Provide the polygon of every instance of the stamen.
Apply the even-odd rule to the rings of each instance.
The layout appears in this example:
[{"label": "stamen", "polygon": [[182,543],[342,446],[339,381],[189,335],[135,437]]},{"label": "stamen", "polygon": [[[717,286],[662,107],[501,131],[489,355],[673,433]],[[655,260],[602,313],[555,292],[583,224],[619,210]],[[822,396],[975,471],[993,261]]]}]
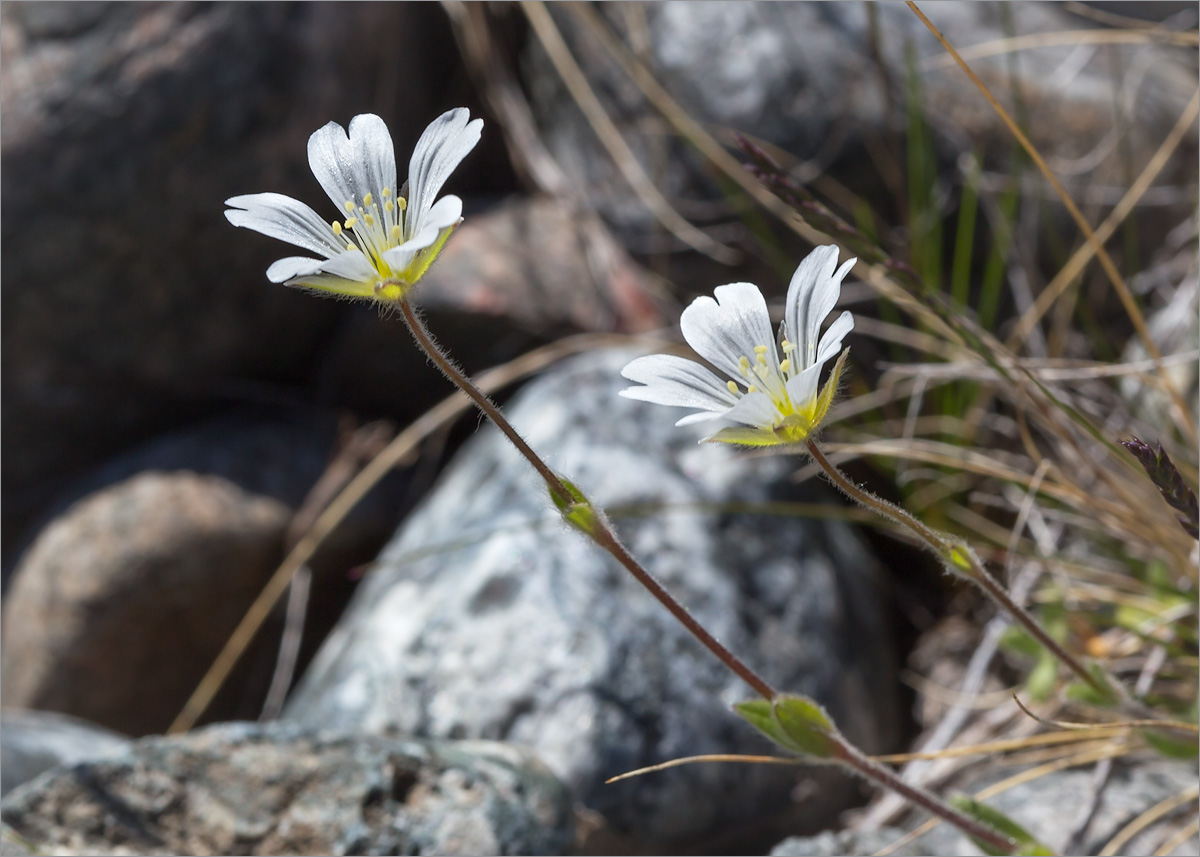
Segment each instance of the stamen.
[{"label": "stamen", "polygon": [[758,392],[758,390],[756,386],[752,384],[748,387],[747,393],[753,393]]},{"label": "stamen", "polygon": [[355,211],[356,207],[352,200],[347,200],[344,204],[344,208],[348,213],[352,213]]},{"label": "stamen", "polygon": [[381,195],[386,199],[390,198],[392,193],[390,187],[384,187],[381,192]]},{"label": "stamen", "polygon": [[737,394],[739,391],[738,385],[732,380],[727,380],[727,386],[731,393]]},{"label": "stamen", "polygon": [[344,227],[347,229],[352,229],[356,226],[357,222],[357,217],[352,217],[347,219],[344,223]]},{"label": "stamen", "polygon": [[375,226],[376,221],[372,214],[366,213],[364,216],[364,221],[367,227],[371,227]]},{"label": "stamen", "polygon": [[397,197],[396,203],[400,210],[402,211],[406,210],[407,206],[407,200],[403,197]]},{"label": "stamen", "polygon": [[780,371],[786,374],[790,372],[790,359],[784,359],[780,364]]},{"label": "stamen", "polygon": [[373,195],[369,192],[364,195],[363,202],[364,206],[368,207],[372,205],[373,199]]},{"label": "stamen", "polygon": [[395,209],[394,203],[390,201],[385,202],[384,206],[384,210],[389,213],[392,213]]},{"label": "stamen", "polygon": [[764,345],[755,346],[754,350],[757,355],[765,355],[769,349]]},{"label": "stamen", "polygon": [[790,342],[786,338],[782,340],[782,349],[785,354],[789,354],[796,348],[795,344]]},{"label": "stamen", "polygon": [[392,238],[398,240],[402,237],[402,231],[400,225],[392,225],[390,234]]},{"label": "stamen", "polygon": [[758,366],[762,367],[766,367],[766,361],[765,352],[763,353],[757,353],[756,359]]},{"label": "stamen", "polygon": [[347,250],[356,250],[359,248],[352,242],[347,241]]},{"label": "stamen", "polygon": [[343,228],[341,223],[337,221],[333,221],[331,225],[333,233],[337,236],[341,235],[343,231]]}]

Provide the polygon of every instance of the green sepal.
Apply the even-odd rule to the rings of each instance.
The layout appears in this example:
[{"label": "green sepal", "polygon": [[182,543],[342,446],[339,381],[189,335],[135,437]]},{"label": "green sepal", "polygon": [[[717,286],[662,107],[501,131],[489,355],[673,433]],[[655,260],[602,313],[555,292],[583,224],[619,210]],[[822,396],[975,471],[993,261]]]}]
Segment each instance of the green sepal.
[{"label": "green sepal", "polygon": [[966,795],[958,794],[950,797],[949,802],[956,809],[975,820],[1014,840],[1015,848],[1010,851],[998,851],[993,845],[970,836],[974,844],[986,854],[995,856],[1011,854],[1026,857],[1052,857],[1054,852],[1035,838],[1023,827],[998,810]]},{"label": "green sepal", "polygon": [[1140,733],[1149,746],[1165,757],[1173,759],[1193,759],[1200,755],[1200,747],[1197,743],[1195,736],[1188,740],[1172,737],[1161,732],[1146,729]]},{"label": "green sepal", "polygon": [[752,447],[779,446],[782,442],[776,434],[770,430],[745,426],[723,427],[722,429],[712,435],[703,439],[704,442],[720,442]]},{"label": "green sepal", "polygon": [[808,697],[782,693],[772,701],[758,699],[736,704],[735,711],[768,738],[790,752],[816,759],[830,759],[838,756],[841,745],[836,728],[822,708]]},{"label": "green sepal", "polygon": [[590,536],[597,532],[599,521],[596,513],[587,497],[569,480],[559,477],[561,483],[571,495],[572,501],[568,502],[548,485],[549,494],[554,504],[568,524]]}]

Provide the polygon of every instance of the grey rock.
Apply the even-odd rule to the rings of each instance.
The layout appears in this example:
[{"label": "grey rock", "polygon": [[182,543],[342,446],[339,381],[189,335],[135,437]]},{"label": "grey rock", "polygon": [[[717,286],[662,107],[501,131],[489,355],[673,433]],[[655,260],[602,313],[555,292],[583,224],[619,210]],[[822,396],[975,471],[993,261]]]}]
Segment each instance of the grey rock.
[{"label": "grey rock", "polygon": [[[1102,793],[1094,815],[1076,849],[1065,852],[1069,832],[1091,799],[1095,780],[1090,767],[1054,772],[1014,787],[986,800],[987,804],[1010,816],[1055,853],[1097,854],[1123,828],[1145,811],[1197,784],[1196,765],[1157,758],[1118,761]],[[800,857],[842,854],[870,854],[899,840],[905,832],[894,827],[877,830],[828,832],[812,837],[792,837],[780,843],[770,852],[775,857]],[[893,853],[900,855],[932,855],[936,857],[983,853],[958,830],[943,824]],[[1163,823],[1152,825],[1129,841],[1119,853],[1130,855],[1148,855],[1157,852],[1187,817],[1189,803]],[[986,775],[971,777],[960,787],[971,795],[1015,772],[994,770]],[[1200,843],[1195,835],[1169,853],[1179,855],[1196,854]]]},{"label": "grey rock", "polygon": [[[955,152],[979,145],[989,154],[1002,154],[1012,146],[1012,137],[972,83],[957,68],[944,65],[945,51],[905,4],[706,2],[601,6],[598,10],[626,45],[635,45],[657,80],[690,115],[706,127],[735,129],[813,162],[804,180],[826,171],[858,188],[864,187],[864,140],[882,140],[903,121],[909,46],[916,57],[927,119],[952,139],[965,141]],[[1147,75],[1129,101],[1135,162],[1144,163],[1179,117],[1194,88],[1195,61],[1177,49],[1161,45],[1110,45],[1098,52],[1071,43],[1021,51],[1012,63],[1004,53],[971,58],[971,65],[1002,100],[1009,99],[1014,78],[1028,110],[1027,129],[1043,155],[1068,161],[1086,156],[1115,124],[1113,85],[1136,67]],[[567,91],[536,38],[530,38],[523,59],[525,85],[547,147],[580,190],[633,247],[643,244],[653,219],[634,194]],[[687,143],[662,135],[663,119],[573,13],[557,7],[554,18],[593,89],[659,187],[672,199],[715,202],[723,197]],[[1016,35],[1075,30],[1096,25],[1072,15],[1059,4],[1030,2],[1000,4],[929,2],[921,8],[958,49],[1006,38],[1006,14]],[[1193,178],[1196,172],[1180,158],[1181,167]]]},{"label": "grey rock", "polygon": [[[822,824],[853,790],[845,780],[814,769],[735,765],[691,766],[604,786],[605,777],[691,753],[769,753],[769,744],[735,717],[729,705],[753,695],[613,561],[555,517],[544,488],[525,462],[489,426],[467,445],[388,547],[300,684],[284,716],[305,724],[444,737],[503,739],[530,744],[587,806],[604,814],[617,832],[666,847],[720,848],[719,830],[736,847],[769,846],[775,824]],[[793,463],[781,458],[750,458],[717,444],[698,445],[696,432],[675,428],[671,411],[621,398],[619,370],[634,353],[596,350],[560,365],[523,389],[507,411],[516,426],[549,463],[611,512],[628,547],[718,637],[779,688],[810,694],[827,706],[844,731],[871,753],[889,747],[896,733],[895,676],[875,565],[853,531],[844,523],[743,513],[736,504],[803,498],[835,502],[820,485],[797,488],[787,479]],[[792,805],[788,796],[799,780],[807,783],[807,797]]]},{"label": "grey rock", "polygon": [[[826,831],[814,836],[788,838],[771,850],[771,857],[842,857],[846,855],[863,855],[872,854],[892,845],[903,837],[905,832],[898,828],[889,827],[871,831]],[[887,852],[898,857],[918,857],[929,853],[920,846],[911,843]]]},{"label": "grey rock", "polygon": [[124,751],[131,743],[126,737],[77,718],[51,712],[5,710],[0,717],[0,797],[47,770],[60,765],[71,765],[87,760],[112,757]]},{"label": "grey rock", "polygon": [[488,742],[433,742],[329,732],[314,734],[293,725],[224,724],[184,735],[141,740],[121,757],[53,771],[12,793],[0,805],[4,822],[40,852],[75,854],[563,854],[573,841],[571,805],[566,790],[531,753],[510,745]]},{"label": "grey rock", "polygon": [[[411,147],[428,119],[461,101],[463,72],[455,74],[453,36],[441,10],[434,5],[218,4],[31,3],[2,6],[3,210],[0,215],[5,277],[0,368],[5,448],[21,452],[7,457],[3,482],[5,541],[83,469],[163,431],[226,410],[230,403],[309,381],[322,346],[349,308],[270,284],[263,275],[268,264],[288,252],[284,245],[229,225],[221,214],[228,196],[271,190],[315,202],[325,199],[310,172],[304,152],[308,135],[332,119],[345,125],[355,113],[375,110],[388,121],[399,149]],[[507,175],[502,150],[480,150],[452,180],[460,193],[472,185],[486,189]]]}]

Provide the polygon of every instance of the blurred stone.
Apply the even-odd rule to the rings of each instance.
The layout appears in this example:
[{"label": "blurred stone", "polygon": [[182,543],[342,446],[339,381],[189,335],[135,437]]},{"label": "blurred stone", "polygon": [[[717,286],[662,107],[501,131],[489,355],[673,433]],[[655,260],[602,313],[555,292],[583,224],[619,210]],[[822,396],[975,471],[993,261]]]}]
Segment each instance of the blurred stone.
[{"label": "blurred stone", "polygon": [[[333,457],[337,436],[330,417],[293,414],[291,419],[229,418],[162,438],[106,465],[76,484],[55,507],[20,560],[4,602],[3,697],[6,705],[64,711],[134,735],[163,730],[177,713],[283,555],[285,530]],[[335,620],[353,587],[346,570],[372,559],[404,510],[407,481],[397,474],[376,487],[323,544],[309,565],[315,573],[306,623],[302,664]],[[246,717],[256,716],[275,660],[279,632],[263,632],[211,712]]]},{"label": "blurred stone", "polygon": [[[698,122],[715,133],[728,128],[774,145],[807,163],[800,173],[804,182],[824,172],[868,195],[868,204],[892,205],[892,193],[864,162],[874,152],[903,144],[910,47],[917,65],[925,118],[954,143],[954,156],[978,146],[986,156],[1006,156],[1014,147],[1012,135],[967,76],[949,61],[944,48],[905,4],[865,3],[673,2],[602,5],[595,10],[649,66],[657,82]],[[1020,51],[971,56],[969,47],[1019,36],[1099,27],[1057,4],[1034,2],[996,4],[929,2],[920,7],[1012,113],[1014,84],[1020,89],[1022,123],[1037,147],[1081,193],[1097,181],[1086,161],[1120,123],[1131,130],[1121,139],[1131,163],[1145,163],[1181,115],[1196,85],[1195,50],[1150,40],[1137,44],[1053,44]],[[688,211],[724,199],[707,166],[686,142],[672,135],[666,122],[571,9],[556,7],[553,15],[586,79],[658,187]],[[531,35],[523,56],[524,83],[543,139],[558,163],[630,247],[650,252],[646,238],[659,228],[613,162],[555,71],[537,38]],[[1186,188],[1195,184],[1195,132],[1170,173]],[[1102,164],[1121,171],[1115,151]],[[895,170],[904,170],[903,154],[896,154]]]},{"label": "blurred stone", "polygon": [[77,718],[51,712],[5,710],[0,717],[0,795],[5,795],[18,786],[55,767],[115,756],[127,749],[130,743],[126,737]]},{"label": "blurred stone", "polygon": [[[0,7],[3,207],[0,218],[5,273],[0,370],[4,450],[3,501],[5,545],[82,469],[155,434],[310,378],[322,348],[347,306],[271,285],[265,267],[294,248],[228,225],[222,201],[232,195],[271,190],[309,201],[318,208],[327,200],[310,173],[305,152],[308,135],[331,119],[345,125],[356,112],[375,111],[388,121],[403,162],[426,121],[463,100],[466,80],[456,63],[452,32],[435,4],[7,3]],[[452,188],[494,193],[512,188],[501,147],[480,146],[451,180]]]},{"label": "blurred stone", "polygon": [[571,806],[566,790],[531,753],[513,746],[489,742],[429,742],[341,733],[309,733],[295,726],[226,724],[179,736],[142,740],[119,758],[59,770],[13,793],[2,802],[3,821],[42,853],[69,854],[564,854],[572,842]]},{"label": "blurred stone", "polygon": [[5,705],[63,711],[133,735],[161,731],[180,709],[281,556],[282,537],[291,511],[279,501],[251,493],[220,478],[184,473],[147,472],[92,495],[48,526],[21,560],[4,603],[2,688]]},{"label": "blurred stone", "polygon": [[[1145,811],[1197,784],[1196,764],[1155,758],[1117,761],[1109,779],[1103,789],[1091,821],[1074,850],[1065,851],[1072,826],[1091,803],[1095,780],[1091,766],[1049,773],[1006,790],[986,800],[987,804],[1009,816],[1055,853],[1099,854],[1114,836]],[[892,827],[874,831],[827,832],[813,837],[792,837],[780,843],[770,852],[775,857],[824,857],[828,855],[876,853],[900,839],[905,832]],[[891,854],[931,856],[980,855],[981,851],[955,828],[942,824]],[[1119,853],[1129,855],[1154,855],[1182,824],[1151,825],[1124,845]],[[1015,773],[1011,770],[993,771],[982,776],[976,774],[956,787],[971,795]],[[1173,856],[1196,854],[1200,843],[1195,835],[1170,852]],[[1181,807],[1176,820],[1182,819],[1191,810]]]},{"label": "blurred stone", "polygon": [[[639,767],[695,753],[765,753],[770,745],[730,712],[730,705],[753,694],[600,549],[556,519],[543,484],[490,426],[464,448],[386,550],[289,702],[285,717],[312,726],[400,732],[433,737],[504,739],[529,744],[587,805],[642,849],[767,848],[783,831],[823,826],[855,794],[856,786],[829,769],[741,765],[695,765],[605,786],[604,779]],[[561,364],[524,388],[507,411],[515,425],[548,462],[610,511],[631,551],[722,641],[779,688],[810,694],[827,706],[843,730],[869,752],[885,751],[897,736],[896,683],[875,563],[845,523],[749,513],[742,505],[801,499],[835,502],[818,484],[798,488],[789,481],[792,461],[782,458],[750,458],[719,445],[697,445],[697,432],[673,427],[677,414],[615,395],[626,384],[618,373],[632,352],[595,351]]]}]

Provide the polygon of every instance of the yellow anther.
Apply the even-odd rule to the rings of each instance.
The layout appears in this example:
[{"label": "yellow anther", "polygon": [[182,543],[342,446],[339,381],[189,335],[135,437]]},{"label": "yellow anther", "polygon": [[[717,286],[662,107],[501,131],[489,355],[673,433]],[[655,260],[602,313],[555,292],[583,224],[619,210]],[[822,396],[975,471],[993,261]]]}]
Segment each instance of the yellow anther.
[{"label": "yellow anther", "polygon": [[344,223],[344,227],[347,229],[352,229],[356,226],[357,222],[357,218],[353,217],[347,219]]},{"label": "yellow anther", "polygon": [[398,197],[396,202],[401,211],[406,210],[407,206],[407,200],[403,197]]},{"label": "yellow anther", "polygon": [[364,216],[364,220],[365,224],[369,227],[373,227],[376,223],[375,219],[372,214],[366,213]]},{"label": "yellow anther", "polygon": [[727,380],[727,386],[731,393],[737,394],[739,391],[738,385],[732,380]]},{"label": "yellow anther", "polygon": [[402,231],[400,225],[392,225],[390,232],[392,238],[398,240],[402,237]]},{"label": "yellow anther", "polygon": [[331,225],[333,233],[337,236],[341,235],[343,231],[343,228],[340,222],[334,220]]},{"label": "yellow anther", "polygon": [[760,353],[756,355],[756,362],[758,367],[766,367],[766,358],[764,353]]},{"label": "yellow anther", "polygon": [[782,340],[782,349],[785,354],[789,354],[796,348],[795,344],[790,342],[786,338]]},{"label": "yellow anther", "polygon": [[369,192],[364,195],[363,201],[364,205],[368,207],[372,205],[373,201],[373,195]]},{"label": "yellow anther", "polygon": [[389,200],[384,204],[384,208],[386,212],[390,213],[394,211],[395,207],[394,203]]},{"label": "yellow anther", "polygon": [[780,364],[780,371],[786,374],[790,372],[790,359],[784,359]]},{"label": "yellow anther", "polygon": [[354,202],[351,200],[347,200],[344,204],[345,210],[349,213],[353,213],[356,207]]},{"label": "yellow anther", "polygon": [[768,350],[767,346],[763,345],[755,346],[754,350],[756,354],[761,356],[766,354]]},{"label": "yellow anther", "polygon": [[349,250],[356,250],[358,249],[356,245],[352,242],[347,242],[347,246],[346,249]]},{"label": "yellow anther", "polygon": [[384,187],[381,192],[381,195],[386,199],[390,198],[392,193],[390,187]]},{"label": "yellow anther", "polygon": [[756,386],[752,384],[753,385],[749,385],[747,392],[752,393],[758,392],[758,390]]},{"label": "yellow anther", "polygon": [[743,375],[748,371],[750,366],[750,362],[747,357],[743,356],[739,358],[739,366],[741,371]]}]

